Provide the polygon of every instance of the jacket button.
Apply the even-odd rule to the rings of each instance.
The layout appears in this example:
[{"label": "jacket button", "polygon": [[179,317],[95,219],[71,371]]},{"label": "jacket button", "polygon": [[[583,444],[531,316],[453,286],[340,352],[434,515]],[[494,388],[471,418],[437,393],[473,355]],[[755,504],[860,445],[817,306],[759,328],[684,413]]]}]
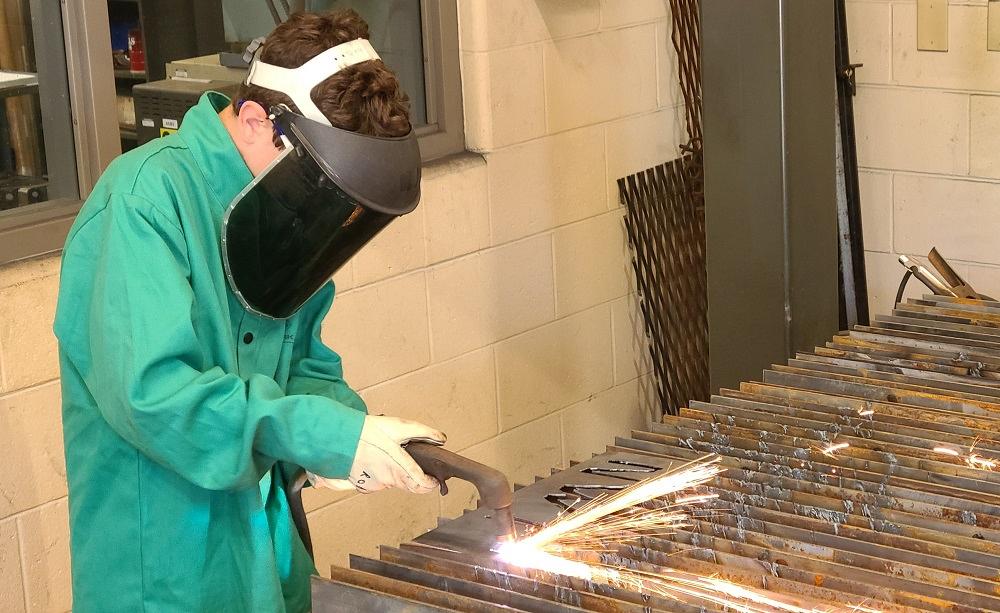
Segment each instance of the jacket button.
[{"label": "jacket button", "polygon": [[248,332],[244,335],[243,340],[245,344],[251,344],[254,338],[253,334],[249,332]]}]

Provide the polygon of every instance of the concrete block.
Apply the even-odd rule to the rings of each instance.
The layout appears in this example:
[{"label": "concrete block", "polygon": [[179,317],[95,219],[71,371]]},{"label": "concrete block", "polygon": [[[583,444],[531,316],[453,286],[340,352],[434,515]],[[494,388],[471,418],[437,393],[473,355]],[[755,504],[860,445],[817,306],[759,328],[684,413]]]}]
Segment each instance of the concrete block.
[{"label": "concrete block", "polygon": [[657,107],[656,30],[654,23],[630,28],[606,31],[591,35],[547,43],[544,49],[546,107],[549,132],[558,132],[652,110]]},{"label": "concrete block", "polygon": [[26,581],[25,588],[29,610],[33,613],[63,613],[72,607],[68,514],[67,499],[63,498],[53,503],[28,512],[18,518],[18,525],[23,546],[22,559]]},{"label": "concrete block", "polygon": [[[503,472],[511,483],[531,484],[537,475],[548,475],[551,468],[564,466],[562,448],[562,439],[559,415],[551,415],[516,428],[461,452],[469,458],[495,468]],[[446,517],[456,517],[465,509],[474,508],[477,496],[473,487],[465,482],[449,482],[450,493],[442,501],[442,515]]]},{"label": "concrete block", "polygon": [[892,250],[892,174],[883,172],[859,171],[859,178],[863,234],[865,249],[875,251],[888,252]]},{"label": "concrete block", "polygon": [[894,178],[894,248],[897,253],[926,254],[933,247],[937,247],[943,256],[950,259],[1000,264],[1000,250],[997,245],[997,238],[1000,234],[1000,184],[948,178],[897,174]]},{"label": "concrete block", "polygon": [[637,297],[634,293],[612,302],[612,326],[614,350],[614,384],[621,385],[651,371],[652,367],[648,341]]},{"label": "concrete block", "polygon": [[377,558],[379,545],[397,545],[436,527],[440,508],[440,497],[437,492],[418,495],[399,490],[385,490],[373,494],[353,496],[339,503],[327,506],[308,515],[317,569],[322,576],[329,576],[330,565],[347,566],[349,554],[356,554]]},{"label": "concrete block", "polygon": [[968,95],[927,90],[860,87],[855,101],[857,146],[860,166],[870,168],[904,170],[950,174],[966,174],[969,167],[969,100]]},{"label": "concrete block", "polygon": [[[671,39],[672,33],[672,26],[667,20],[656,24],[656,54],[658,87],[657,92],[658,107],[662,108],[682,105],[684,101],[679,79],[679,60]],[[681,111],[682,123],[683,123],[683,111]]]},{"label": "concrete block", "polygon": [[632,24],[665,19],[667,15],[666,3],[662,0],[601,0],[601,28],[614,28]]},{"label": "concrete block", "polygon": [[424,210],[419,205],[414,211],[393,221],[362,249],[353,261],[354,286],[361,286],[411,271],[426,265],[426,253],[424,231]]},{"label": "concrete block", "polygon": [[347,292],[336,298],[323,327],[323,340],[341,355],[344,364],[345,378],[356,390],[418,369],[430,363],[430,353],[425,276],[422,272],[403,276]]},{"label": "concrete block", "polygon": [[468,51],[486,51],[580,34],[597,30],[600,22],[600,8],[598,0],[506,0],[499,2],[492,0],[459,0],[459,6],[461,41],[462,49]]},{"label": "concrete block", "polygon": [[[892,4],[852,1],[846,3],[846,9],[851,62],[864,64],[856,72],[856,81],[864,83],[890,84],[892,77]],[[916,21],[915,16],[912,23],[915,30]],[[913,52],[917,48],[914,41]]]},{"label": "concrete block", "polygon": [[564,408],[575,402],[611,387],[613,382],[613,357],[610,320],[610,305],[606,304],[558,321],[497,344],[496,349],[499,389],[499,400],[502,430],[507,430]]},{"label": "concrete block", "polygon": [[492,437],[498,433],[496,382],[493,349],[488,347],[398,378],[367,389],[362,394],[371,413],[388,415],[414,420],[435,427],[448,434],[448,448],[463,449]]},{"label": "concrete block", "polygon": [[0,465],[0,519],[65,496],[67,492],[65,462],[61,422],[61,406],[59,383],[53,383],[0,397],[0,446],[4,451],[4,460]]},{"label": "concrete block", "polygon": [[683,108],[672,107],[649,114],[624,119],[606,125],[607,172],[608,202],[611,208],[618,208],[622,206],[620,202],[617,180],[675,159],[680,155],[679,145],[687,140]]},{"label": "concrete block", "polygon": [[892,78],[896,84],[928,87],[988,91],[995,91],[1000,78],[1000,54],[987,50],[987,9],[985,1],[975,6],[952,4],[949,8],[948,31],[948,53],[917,51],[917,32],[916,3],[893,3],[893,49]]},{"label": "concrete block", "polygon": [[562,428],[564,452],[567,461],[588,459],[597,453],[603,453],[607,445],[613,444],[615,437],[628,435],[633,429],[641,429],[645,427],[647,420],[640,398],[641,391],[638,378],[629,382],[588,398],[562,411]]},{"label": "concrete block", "polygon": [[1000,97],[990,96],[971,96],[971,130],[970,174],[981,177],[1000,178],[1000,149],[998,145],[1000,141]]},{"label": "concrete block", "polygon": [[13,613],[25,613],[25,604],[21,567],[21,562],[16,524],[15,520],[0,522],[0,603],[3,603],[4,610]]},{"label": "concrete block", "polygon": [[489,53],[479,52],[463,51],[461,55],[461,67],[464,115],[465,143],[468,150],[474,152],[484,152],[492,149],[493,137],[493,122],[490,116],[491,98],[490,60]]},{"label": "concrete block", "polygon": [[0,289],[0,346],[4,353],[3,358],[5,387],[0,388],[0,393],[21,389],[55,379],[59,376],[57,343],[52,329],[58,292],[58,276],[49,275],[29,279]]},{"label": "concrete block", "polygon": [[354,288],[353,260],[349,260],[343,267],[334,274],[332,279],[337,293],[341,293]]},{"label": "concrete block", "polygon": [[492,236],[494,244],[500,244],[598,214],[607,210],[604,128],[594,127],[562,134],[503,149],[487,155]]},{"label": "concrete block", "polygon": [[425,170],[422,187],[423,193],[420,206],[424,209],[426,228],[425,234],[428,263],[433,264],[483,249],[490,244],[489,211],[486,164],[482,156],[469,154],[433,164]]},{"label": "concrete block", "polygon": [[60,270],[60,256],[53,256],[26,260],[0,266],[0,290],[5,288],[58,275]]},{"label": "concrete block", "polygon": [[339,491],[321,487],[306,487],[302,491],[303,506],[307,513],[311,513],[322,508],[348,499],[352,497],[362,495],[353,490],[345,491]]},{"label": "concrete block", "polygon": [[552,239],[550,235],[541,235],[443,264],[428,272],[430,323],[435,361],[444,360],[551,321],[554,315],[554,299],[552,252]]},{"label": "concrete block", "polygon": [[627,265],[627,243],[622,215],[617,211],[556,229],[553,237],[556,286],[556,316],[560,317],[583,310],[624,295],[627,290],[627,277],[632,273]]},{"label": "concrete block", "polygon": [[[865,255],[869,300],[869,308],[871,316],[891,314],[898,286],[906,270],[897,261],[899,255],[892,253],[885,253],[866,251]],[[926,290],[923,285],[911,278],[903,298],[920,297]]]},{"label": "concrete block", "polygon": [[468,83],[463,88],[471,94],[466,99],[466,124],[470,127],[469,134],[477,137],[467,144],[473,151],[488,151],[511,144],[540,137],[546,133],[545,100],[543,81],[542,48],[540,43],[484,53],[465,51],[465,55],[485,55],[486,59],[466,57],[465,62]]}]

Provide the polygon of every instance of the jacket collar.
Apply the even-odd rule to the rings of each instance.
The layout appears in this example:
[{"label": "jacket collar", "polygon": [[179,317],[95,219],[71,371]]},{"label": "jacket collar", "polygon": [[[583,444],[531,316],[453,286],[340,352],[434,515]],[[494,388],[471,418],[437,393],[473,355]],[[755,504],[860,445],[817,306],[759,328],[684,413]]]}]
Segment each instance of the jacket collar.
[{"label": "jacket collar", "polygon": [[226,207],[251,181],[253,177],[231,137],[217,114],[231,102],[229,98],[217,92],[208,92],[203,94],[198,104],[190,109],[185,115],[178,134],[189,149],[215,195],[220,207]]}]

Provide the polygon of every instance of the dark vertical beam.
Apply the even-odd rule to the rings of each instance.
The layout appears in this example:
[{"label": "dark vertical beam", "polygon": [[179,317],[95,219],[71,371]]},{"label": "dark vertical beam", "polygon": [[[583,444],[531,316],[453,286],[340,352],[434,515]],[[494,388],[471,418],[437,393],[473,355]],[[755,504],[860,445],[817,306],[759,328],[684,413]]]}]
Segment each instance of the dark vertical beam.
[{"label": "dark vertical beam", "polygon": [[39,98],[41,114],[44,119],[43,136],[48,177],[48,196],[53,199],[60,198],[75,198],[79,196],[79,188],[71,106],[67,74],[67,64],[61,8],[58,3],[31,0],[30,5],[35,52],[35,60],[39,83]]},{"label": "dark vertical beam", "polygon": [[712,389],[759,377],[763,367],[822,342],[838,329],[838,263],[835,144],[834,5],[826,0],[703,0],[702,9],[706,220],[711,382]]}]

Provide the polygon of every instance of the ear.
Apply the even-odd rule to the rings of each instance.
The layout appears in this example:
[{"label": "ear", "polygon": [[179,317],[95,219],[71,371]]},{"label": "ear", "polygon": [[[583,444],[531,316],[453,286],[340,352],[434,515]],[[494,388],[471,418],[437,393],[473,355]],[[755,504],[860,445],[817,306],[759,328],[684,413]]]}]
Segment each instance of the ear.
[{"label": "ear", "polygon": [[253,145],[263,140],[269,143],[273,141],[273,129],[271,124],[268,120],[268,113],[259,103],[247,100],[241,104],[237,118],[239,133],[247,144]]}]

